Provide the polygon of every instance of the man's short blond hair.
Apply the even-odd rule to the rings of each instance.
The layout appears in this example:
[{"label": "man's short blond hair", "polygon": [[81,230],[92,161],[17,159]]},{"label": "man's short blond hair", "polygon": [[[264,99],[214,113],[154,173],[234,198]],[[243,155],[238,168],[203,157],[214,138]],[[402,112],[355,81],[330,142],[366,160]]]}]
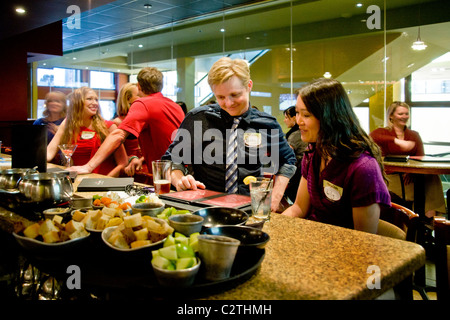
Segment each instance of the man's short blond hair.
[{"label": "man's short blond hair", "polygon": [[232,59],[228,57],[223,57],[214,63],[209,72],[208,77],[208,82],[211,88],[216,85],[221,84],[229,80],[233,76],[237,76],[241,80],[243,85],[246,86],[250,83],[250,70],[249,65],[247,61],[242,59]]}]

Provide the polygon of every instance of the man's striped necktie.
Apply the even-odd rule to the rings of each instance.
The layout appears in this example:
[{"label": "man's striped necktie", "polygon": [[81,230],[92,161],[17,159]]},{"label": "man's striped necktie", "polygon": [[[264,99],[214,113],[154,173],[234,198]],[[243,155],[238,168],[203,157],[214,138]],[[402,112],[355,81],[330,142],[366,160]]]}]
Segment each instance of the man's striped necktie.
[{"label": "man's striped necktie", "polygon": [[226,162],[225,188],[226,193],[236,193],[238,189],[238,185],[237,181],[238,177],[237,158],[237,127],[241,119],[242,118],[238,117],[234,118],[233,125],[232,125],[230,137],[227,149]]}]

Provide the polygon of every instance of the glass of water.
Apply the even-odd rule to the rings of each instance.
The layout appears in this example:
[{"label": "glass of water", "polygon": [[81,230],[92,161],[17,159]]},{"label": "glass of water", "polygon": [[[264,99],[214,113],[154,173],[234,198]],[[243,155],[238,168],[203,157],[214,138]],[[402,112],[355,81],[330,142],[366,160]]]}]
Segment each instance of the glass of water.
[{"label": "glass of water", "polygon": [[271,200],[273,185],[273,180],[268,178],[260,177],[254,181],[250,182],[250,193],[251,199],[252,215],[254,219],[259,220],[266,220],[266,221],[270,219],[271,205]]}]

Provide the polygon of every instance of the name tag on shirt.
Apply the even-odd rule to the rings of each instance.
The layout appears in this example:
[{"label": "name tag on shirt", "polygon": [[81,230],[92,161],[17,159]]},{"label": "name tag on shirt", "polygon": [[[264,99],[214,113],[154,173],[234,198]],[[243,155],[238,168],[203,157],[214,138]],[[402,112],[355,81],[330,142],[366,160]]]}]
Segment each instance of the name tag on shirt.
[{"label": "name tag on shirt", "polygon": [[249,133],[244,133],[244,142],[246,146],[251,147],[260,147],[262,142],[261,133],[251,132],[247,132]]},{"label": "name tag on shirt", "polygon": [[337,186],[326,180],[323,180],[323,185],[325,196],[331,201],[337,201],[341,199],[343,191],[343,188]]},{"label": "name tag on shirt", "polygon": [[89,131],[82,131],[81,135],[81,139],[88,140],[94,138],[95,134],[95,132]]}]

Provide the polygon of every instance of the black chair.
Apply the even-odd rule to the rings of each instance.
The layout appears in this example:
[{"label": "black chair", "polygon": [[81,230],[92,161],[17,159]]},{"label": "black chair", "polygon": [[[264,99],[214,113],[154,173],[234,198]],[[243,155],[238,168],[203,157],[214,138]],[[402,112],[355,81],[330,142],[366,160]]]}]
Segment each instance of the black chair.
[{"label": "black chair", "polygon": [[434,217],[435,243],[436,255],[435,259],[436,269],[436,282],[437,300],[443,300],[450,301],[450,221],[442,217]]}]

